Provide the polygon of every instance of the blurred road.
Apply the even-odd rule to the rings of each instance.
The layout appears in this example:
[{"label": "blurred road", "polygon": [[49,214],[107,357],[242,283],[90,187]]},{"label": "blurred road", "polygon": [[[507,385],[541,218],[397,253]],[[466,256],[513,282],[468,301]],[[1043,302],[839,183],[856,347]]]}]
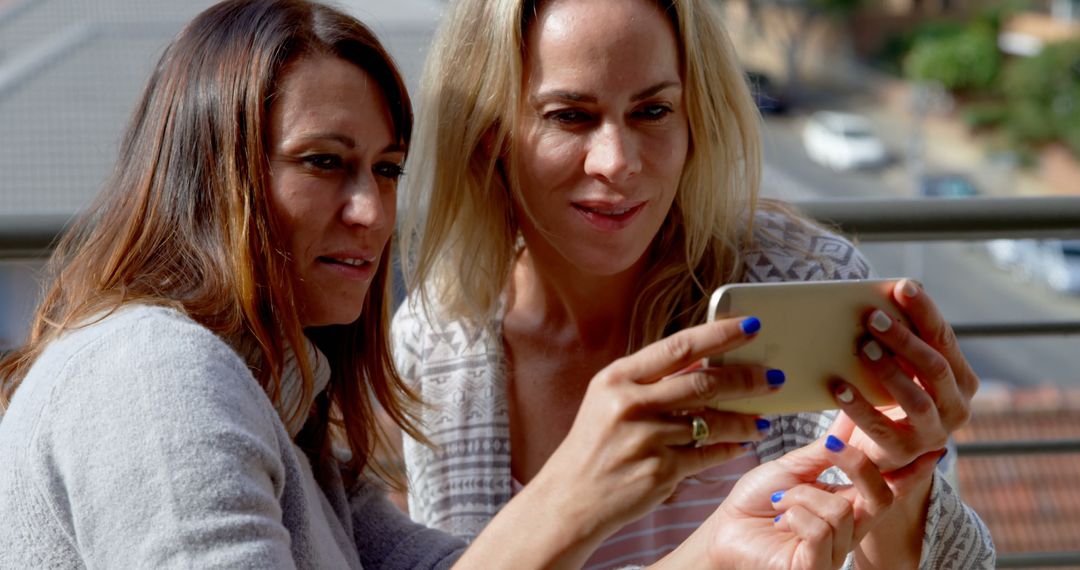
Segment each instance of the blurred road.
[{"label": "blurred road", "polygon": [[[873,243],[861,245],[880,276],[912,276],[920,279],[951,322],[957,323],[1080,320],[1080,298],[1057,293],[1038,283],[1020,283],[1009,274],[994,267],[980,242],[930,242],[913,244]],[[792,200],[862,197],[910,196],[910,186],[901,161],[877,172],[835,173],[812,162],[806,157],[799,135],[804,119],[797,115],[789,117],[768,117],[765,126],[765,160],[763,195]],[[1046,383],[1080,386],[1080,346],[1076,337],[1043,337],[961,340],[965,353],[984,381],[998,381],[1024,386]],[[902,156],[902,150],[893,147],[894,154]],[[928,159],[927,168],[934,168],[933,161]]]}]

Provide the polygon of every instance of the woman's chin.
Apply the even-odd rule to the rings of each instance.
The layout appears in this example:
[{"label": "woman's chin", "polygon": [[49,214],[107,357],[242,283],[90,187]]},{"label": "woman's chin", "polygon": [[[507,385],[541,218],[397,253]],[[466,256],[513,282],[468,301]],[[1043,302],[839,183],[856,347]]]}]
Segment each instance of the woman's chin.
[{"label": "woman's chin", "polygon": [[332,310],[320,311],[312,315],[305,315],[301,318],[304,328],[347,325],[352,324],[359,320],[362,314],[362,304],[354,309],[343,307],[336,307]]},{"label": "woman's chin", "polygon": [[638,267],[644,255],[634,255],[605,252],[598,252],[587,255],[581,255],[574,264],[583,273],[600,277],[611,277],[627,273]]}]

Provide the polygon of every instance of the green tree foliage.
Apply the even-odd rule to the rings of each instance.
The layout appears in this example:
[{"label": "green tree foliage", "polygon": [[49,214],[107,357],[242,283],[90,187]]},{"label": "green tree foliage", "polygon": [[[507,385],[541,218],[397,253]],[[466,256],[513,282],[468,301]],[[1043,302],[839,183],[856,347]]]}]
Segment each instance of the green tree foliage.
[{"label": "green tree foliage", "polygon": [[992,85],[998,74],[1001,66],[1001,58],[996,45],[996,34],[993,26],[985,22],[978,22],[949,33],[923,35],[917,38],[904,63],[905,76],[918,81],[936,81],[951,91],[975,91],[985,89]]},{"label": "green tree foliage", "polygon": [[1080,40],[1049,45],[1034,57],[1014,59],[1003,71],[1001,87],[1006,98],[1008,109],[1006,129],[1015,142],[1026,145],[1036,145],[1056,140],[1066,143],[1076,155],[1080,157]]}]

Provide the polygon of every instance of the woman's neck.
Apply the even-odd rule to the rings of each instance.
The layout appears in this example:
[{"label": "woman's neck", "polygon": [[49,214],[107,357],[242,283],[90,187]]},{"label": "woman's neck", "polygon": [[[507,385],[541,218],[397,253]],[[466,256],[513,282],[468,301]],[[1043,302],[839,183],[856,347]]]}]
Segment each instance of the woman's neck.
[{"label": "woman's neck", "polygon": [[516,261],[511,280],[512,285],[508,317],[523,329],[558,336],[552,339],[573,337],[586,350],[625,349],[629,335],[630,318],[635,302],[639,277],[644,265],[644,258],[626,271],[612,275],[598,275],[589,273],[567,263],[560,256],[539,254],[526,247]]}]

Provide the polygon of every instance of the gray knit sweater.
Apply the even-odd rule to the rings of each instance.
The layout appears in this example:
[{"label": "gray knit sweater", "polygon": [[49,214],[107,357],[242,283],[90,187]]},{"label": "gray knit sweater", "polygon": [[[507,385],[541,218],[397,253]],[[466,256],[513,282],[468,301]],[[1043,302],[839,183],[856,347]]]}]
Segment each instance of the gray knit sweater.
[{"label": "gray knit sweater", "polygon": [[171,309],[137,306],[123,309],[105,319],[70,333],[49,345],[21,384],[0,426],[0,568],[427,568],[449,566],[465,546],[460,541],[408,521],[369,483],[347,492],[334,465],[315,465],[320,485],[305,454],[299,451],[269,400],[238,354],[211,332]]}]

